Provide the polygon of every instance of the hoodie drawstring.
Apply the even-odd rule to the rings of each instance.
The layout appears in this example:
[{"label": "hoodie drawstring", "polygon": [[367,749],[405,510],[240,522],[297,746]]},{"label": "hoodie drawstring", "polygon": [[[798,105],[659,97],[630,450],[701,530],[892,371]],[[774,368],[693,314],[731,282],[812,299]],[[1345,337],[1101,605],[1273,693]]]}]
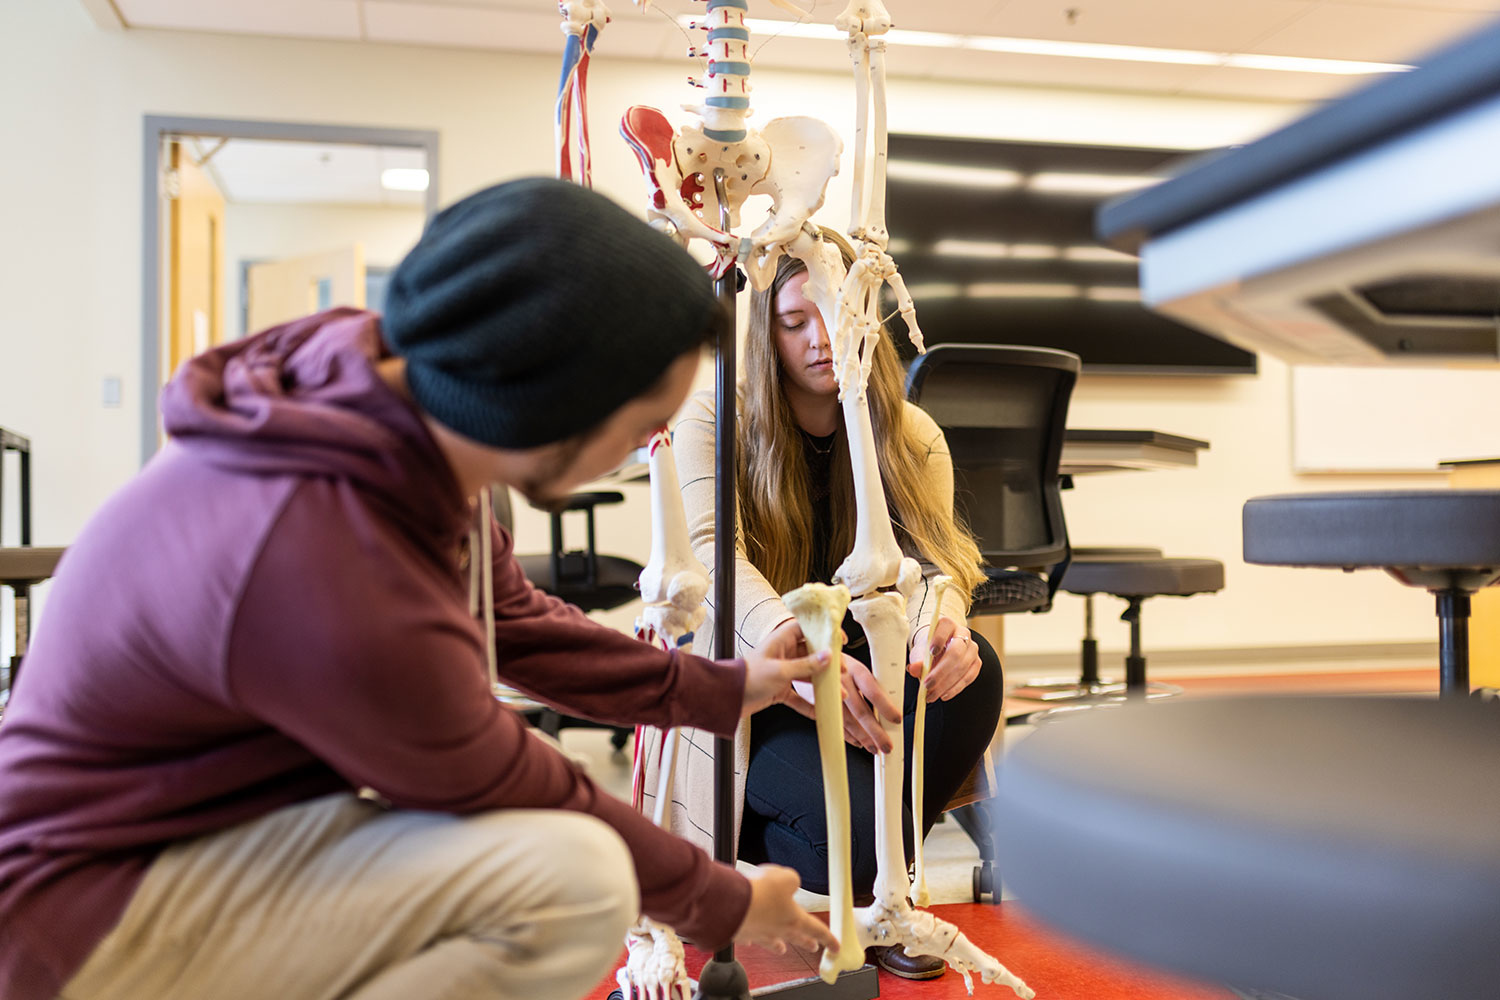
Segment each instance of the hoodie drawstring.
[{"label": "hoodie drawstring", "polygon": [[491,691],[499,695],[498,664],[495,637],[494,590],[493,567],[493,512],[491,487],[487,486],[481,490],[479,498],[480,513],[479,520],[479,586],[477,596],[473,587],[474,577],[471,557],[471,604],[478,597],[485,636],[487,670]]}]

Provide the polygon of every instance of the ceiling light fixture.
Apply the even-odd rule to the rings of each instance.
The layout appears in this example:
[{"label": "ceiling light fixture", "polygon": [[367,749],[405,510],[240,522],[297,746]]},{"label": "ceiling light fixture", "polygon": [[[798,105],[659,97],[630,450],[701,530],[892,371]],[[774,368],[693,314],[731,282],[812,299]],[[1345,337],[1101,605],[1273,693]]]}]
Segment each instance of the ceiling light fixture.
[{"label": "ceiling light fixture", "polygon": [[430,182],[429,173],[425,168],[388,168],[381,171],[381,184],[386,190],[416,192],[427,191]]},{"label": "ceiling light fixture", "polygon": [[[1220,66],[1268,71],[1339,75],[1360,75],[1408,71],[1412,65],[1394,63],[1223,52],[982,35],[967,35],[894,28],[884,37],[893,45],[951,48],[1024,55],[1211,67]],[[845,42],[845,35],[829,23],[748,18],[744,22],[750,30],[761,35]],[[695,22],[697,18],[688,14],[677,19],[685,27]]]}]

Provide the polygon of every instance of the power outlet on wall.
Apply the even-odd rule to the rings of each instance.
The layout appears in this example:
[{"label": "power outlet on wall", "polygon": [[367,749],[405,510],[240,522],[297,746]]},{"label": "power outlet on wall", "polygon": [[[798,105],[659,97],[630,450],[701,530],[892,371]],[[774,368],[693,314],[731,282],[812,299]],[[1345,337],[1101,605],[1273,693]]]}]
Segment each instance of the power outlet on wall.
[{"label": "power outlet on wall", "polygon": [[102,403],[105,408],[117,408],[121,406],[122,383],[120,377],[114,376],[106,376],[102,382]]}]

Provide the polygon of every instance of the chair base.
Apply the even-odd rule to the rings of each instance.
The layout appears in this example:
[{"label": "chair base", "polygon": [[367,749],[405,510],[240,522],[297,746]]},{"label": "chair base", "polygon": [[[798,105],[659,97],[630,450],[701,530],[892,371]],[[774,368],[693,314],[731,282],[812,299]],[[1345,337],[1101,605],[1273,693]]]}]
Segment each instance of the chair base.
[{"label": "chair base", "polygon": [[1051,677],[1037,679],[1010,689],[1008,694],[1013,697],[1045,702],[1078,701],[1104,695],[1123,693],[1125,689],[1125,682],[1101,680],[1094,683],[1086,683],[1078,678]]}]

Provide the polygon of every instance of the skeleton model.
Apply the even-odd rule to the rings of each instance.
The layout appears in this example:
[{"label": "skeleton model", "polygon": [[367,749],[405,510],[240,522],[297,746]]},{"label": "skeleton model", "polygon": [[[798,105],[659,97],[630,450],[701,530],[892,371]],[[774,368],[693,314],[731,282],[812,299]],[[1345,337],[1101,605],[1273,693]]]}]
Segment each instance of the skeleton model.
[{"label": "skeleton model", "polygon": [[[707,572],[692,552],[669,433],[664,427],[649,441],[650,492],[652,516],[652,545],[650,557],[638,580],[644,606],[634,626],[637,638],[670,650],[688,642],[707,617],[703,604],[709,584]],[[691,1000],[691,984],[687,974],[683,946],[670,928],[644,917],[626,933],[627,962],[615,975],[625,1000]],[[659,779],[653,821],[665,828],[680,733],[675,728],[664,733],[657,747]],[[646,761],[652,749],[644,738],[646,730],[637,728],[633,794],[635,808],[642,809]]]},{"label": "skeleton model", "polygon": [[[811,645],[833,643],[846,603],[869,637],[875,676],[889,697],[900,700],[906,659],[906,601],[922,575],[916,560],[904,558],[894,535],[880,477],[865,389],[881,327],[878,292],[889,283],[918,350],[924,349],[913,303],[889,253],[885,213],[886,168],[885,35],[893,23],[879,0],[852,0],[834,22],[845,33],[854,68],[858,108],[850,233],[856,242],[854,263],[846,271],[837,248],[820,238],[812,220],[839,165],[843,142],[827,124],[805,116],[777,118],[758,130],[750,127],[750,33],[744,22],[747,0],[707,0],[707,17],[691,27],[706,32],[705,45],[689,52],[708,57],[706,76],[689,81],[704,91],[701,103],[682,106],[698,120],[676,130],[661,111],[640,105],[627,109],[620,131],[636,153],[649,188],[648,221],[683,244],[700,238],[714,248],[713,274],[719,278],[740,262],[757,289],[769,286],[782,253],[799,258],[809,271],[804,293],[831,322],[830,337],[853,468],[857,517],[855,547],[835,572],[840,588],[798,591],[786,597]],[[832,956],[825,954],[820,972],[830,983],[841,969],[859,968],[868,945],[902,945],[909,955],[938,955],[961,972],[971,991],[973,972],[1030,999],[1034,992],[951,925],[911,906],[901,832],[902,739],[898,723],[884,722],[896,750],[876,757],[878,870],[874,904],[856,913],[852,906],[848,850],[850,830],[838,679],[829,671],[816,698],[829,822],[834,929],[843,944]],[[632,986],[645,996],[675,998],[687,978],[666,956],[676,942],[665,929],[644,923],[629,935],[630,959],[617,978],[628,1000]],[[691,557],[674,476],[671,502],[657,501],[657,467],[653,461],[653,513],[675,506],[680,540],[657,524],[656,541],[678,562]],[[572,52],[575,21],[597,28],[607,16],[600,3],[562,3]],[[735,236],[744,202],[752,195],[770,196],[771,213],[749,236]],[[651,604],[682,610],[660,586],[671,579],[665,566],[642,574],[643,597]],[[770,0],[801,17],[807,13],[787,0]],[[657,798],[658,822],[671,794]],[[670,780],[670,762],[663,759],[663,785]]]}]

